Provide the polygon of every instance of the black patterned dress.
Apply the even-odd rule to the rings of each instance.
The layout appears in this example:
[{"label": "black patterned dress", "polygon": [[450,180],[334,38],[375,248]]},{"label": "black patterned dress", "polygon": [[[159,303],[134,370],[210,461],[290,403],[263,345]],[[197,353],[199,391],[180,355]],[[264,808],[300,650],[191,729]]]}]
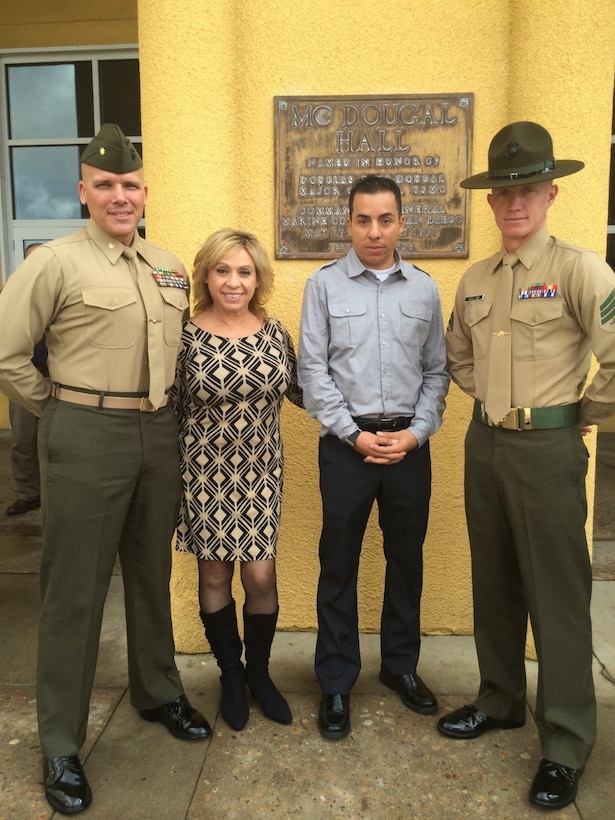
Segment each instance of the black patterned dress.
[{"label": "black patterned dress", "polygon": [[180,451],[183,486],[183,494],[177,529],[176,550],[195,553],[201,559],[229,561],[250,561],[275,557],[280,517],[283,483],[283,447],[280,432],[280,408],[285,395],[295,404],[302,406],[301,391],[297,384],[296,359],[290,336],[279,321],[268,318],[259,332],[246,337],[231,339],[214,335],[187,321],[184,327],[178,363],[178,373],[171,397],[180,422]]}]

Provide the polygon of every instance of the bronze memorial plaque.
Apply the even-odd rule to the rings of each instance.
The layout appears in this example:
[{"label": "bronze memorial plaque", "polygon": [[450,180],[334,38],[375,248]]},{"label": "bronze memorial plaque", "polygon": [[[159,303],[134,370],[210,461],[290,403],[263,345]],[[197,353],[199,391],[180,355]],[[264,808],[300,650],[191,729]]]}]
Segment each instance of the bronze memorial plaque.
[{"label": "bronze memorial plaque", "polygon": [[302,97],[275,97],[276,193],[276,259],[333,258],[346,254],[352,248],[346,226],[348,214],[348,192],[358,177],[376,172],[392,177],[401,187],[405,229],[397,247],[404,258],[469,256],[468,242],[469,191],[459,188],[459,182],[470,174],[473,94],[468,94]]}]

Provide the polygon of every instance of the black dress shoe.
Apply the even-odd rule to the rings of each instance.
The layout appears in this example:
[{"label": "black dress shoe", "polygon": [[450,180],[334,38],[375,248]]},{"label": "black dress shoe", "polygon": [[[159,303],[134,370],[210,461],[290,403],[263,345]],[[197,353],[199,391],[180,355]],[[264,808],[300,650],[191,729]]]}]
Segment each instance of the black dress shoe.
[{"label": "black dress shoe", "polygon": [[522,727],[525,723],[525,718],[515,721],[494,719],[490,717],[473,705],[465,705],[460,708],[442,717],[437,724],[437,728],[440,733],[448,737],[458,739],[469,739],[478,737],[488,731],[498,729],[512,729]]},{"label": "black dress shoe", "polygon": [[415,674],[393,675],[381,667],[379,678],[382,683],[389,688],[397,691],[406,707],[420,714],[435,714],[438,709],[437,699],[424,683],[419,676]]},{"label": "black dress shoe", "polygon": [[337,740],[346,737],[350,731],[350,719],[349,698],[349,694],[324,694],[321,699],[319,711],[318,726],[321,735],[327,739]]},{"label": "black dress shoe", "polygon": [[36,498],[34,499],[18,499],[7,507],[6,512],[7,516],[14,516],[23,514],[40,507],[40,498]]},{"label": "black dress shoe", "polygon": [[77,756],[57,756],[43,759],[43,771],[45,795],[48,802],[54,810],[64,814],[72,814],[82,811],[90,805],[92,798],[92,794],[80,762]]},{"label": "black dress shoe", "polygon": [[204,716],[190,705],[185,695],[184,693],[174,701],[152,709],[139,710],[139,714],[142,718],[151,722],[159,721],[177,738],[189,740],[200,740],[205,739],[211,735],[212,730]]},{"label": "black dress shoe", "polygon": [[561,764],[547,760],[543,758],[540,763],[529,793],[529,798],[531,802],[543,808],[558,809],[562,808],[573,802],[577,794],[578,786],[578,780],[583,770],[571,768]]}]

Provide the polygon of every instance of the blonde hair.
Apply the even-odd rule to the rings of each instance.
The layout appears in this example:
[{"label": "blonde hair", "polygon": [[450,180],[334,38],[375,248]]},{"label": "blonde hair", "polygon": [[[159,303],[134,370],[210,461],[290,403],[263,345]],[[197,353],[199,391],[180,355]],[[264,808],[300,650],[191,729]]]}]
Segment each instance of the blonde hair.
[{"label": "blonde hair", "polygon": [[195,301],[195,312],[198,313],[212,306],[212,300],[205,280],[207,275],[223,257],[242,247],[250,256],[254,264],[259,283],[249,305],[251,311],[263,318],[267,318],[265,306],[273,287],[273,272],[265,250],[253,234],[228,228],[224,228],[213,233],[205,241],[195,256],[192,277],[192,282]]}]

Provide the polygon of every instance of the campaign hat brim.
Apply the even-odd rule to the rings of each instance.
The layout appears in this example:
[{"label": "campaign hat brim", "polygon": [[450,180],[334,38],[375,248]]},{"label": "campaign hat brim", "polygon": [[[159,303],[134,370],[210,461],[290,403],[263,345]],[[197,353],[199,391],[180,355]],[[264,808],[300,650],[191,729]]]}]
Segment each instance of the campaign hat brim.
[{"label": "campaign hat brim", "polygon": [[500,175],[492,176],[488,171],[468,177],[460,182],[460,187],[468,189],[487,189],[517,186],[527,184],[551,180],[576,173],[584,168],[585,163],[577,160],[557,160],[553,169],[525,175],[519,175],[513,172],[507,176]]}]

